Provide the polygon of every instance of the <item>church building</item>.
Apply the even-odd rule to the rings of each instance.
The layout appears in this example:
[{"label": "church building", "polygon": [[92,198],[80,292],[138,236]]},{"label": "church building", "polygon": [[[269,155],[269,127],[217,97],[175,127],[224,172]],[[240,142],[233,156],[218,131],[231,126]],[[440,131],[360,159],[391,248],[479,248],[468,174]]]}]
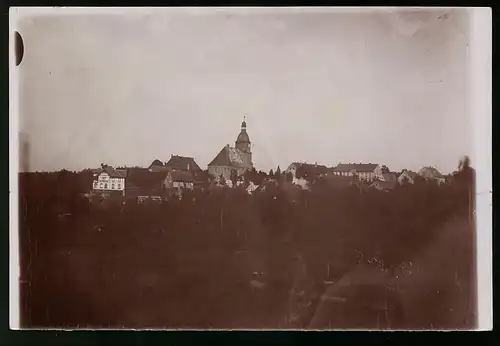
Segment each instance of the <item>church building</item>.
[{"label": "church building", "polygon": [[241,130],[235,142],[235,147],[230,147],[228,143],[208,165],[208,173],[215,177],[219,177],[222,175],[226,180],[230,179],[232,170],[236,170],[237,174],[241,176],[244,172],[253,168],[251,148],[251,143],[246,128],[245,118],[241,125]]}]

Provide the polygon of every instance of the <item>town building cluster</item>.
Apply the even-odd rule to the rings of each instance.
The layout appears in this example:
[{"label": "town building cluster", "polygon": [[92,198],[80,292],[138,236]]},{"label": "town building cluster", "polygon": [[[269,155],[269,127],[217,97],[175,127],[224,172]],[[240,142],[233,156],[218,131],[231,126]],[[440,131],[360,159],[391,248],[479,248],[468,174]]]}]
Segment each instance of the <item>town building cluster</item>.
[{"label": "town building cluster", "polygon": [[[187,189],[191,190],[197,188],[204,189],[214,186],[233,186],[234,177],[236,177],[237,185],[241,185],[246,172],[254,170],[252,158],[251,143],[247,130],[245,118],[241,125],[241,129],[236,139],[234,147],[226,144],[208,165],[207,170],[203,170],[196,162],[193,157],[174,155],[166,162],[157,159],[152,162],[148,168],[133,167],[125,168],[116,168],[103,164],[97,169],[93,170],[93,193],[104,195],[110,195],[115,194],[123,196],[141,199],[148,198],[159,198],[168,194],[181,195],[183,190]],[[424,167],[417,172],[413,172],[406,169],[400,172],[391,172],[387,166],[373,163],[341,163],[333,167],[303,162],[292,162],[282,174],[290,178],[289,182],[299,187],[307,189],[310,182],[320,178],[335,184],[359,184],[385,191],[390,190],[399,184],[412,183],[417,179],[433,180],[441,184],[446,182],[448,178],[432,167]],[[259,188],[253,182],[249,182],[246,187],[247,191],[251,193]],[[267,181],[273,180],[273,177],[267,177]]]}]

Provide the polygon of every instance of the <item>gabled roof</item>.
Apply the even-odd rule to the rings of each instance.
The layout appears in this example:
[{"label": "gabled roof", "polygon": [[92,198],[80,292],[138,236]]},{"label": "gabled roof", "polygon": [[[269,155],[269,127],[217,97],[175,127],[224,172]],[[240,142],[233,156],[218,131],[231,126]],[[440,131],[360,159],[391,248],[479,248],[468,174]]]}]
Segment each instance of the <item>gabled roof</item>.
[{"label": "gabled roof", "polygon": [[382,176],[384,181],[393,182],[397,180],[396,175],[393,173],[389,173],[385,172],[387,173],[382,173]]},{"label": "gabled roof", "polygon": [[406,175],[412,179],[415,179],[418,175],[417,173],[409,170],[403,170],[399,176],[398,177],[399,179],[402,175]]},{"label": "gabled roof", "polygon": [[373,172],[378,165],[379,164],[374,164],[370,163],[366,164],[360,163],[356,163],[352,164],[339,164],[332,170],[335,172],[348,172],[354,170],[357,172]]},{"label": "gabled roof", "polygon": [[192,170],[190,171],[202,170],[192,157],[183,157],[185,156],[172,155],[170,159],[165,165],[168,169],[175,170]]},{"label": "gabled roof", "polygon": [[134,187],[148,189],[157,188],[161,187],[164,180],[167,174],[166,172],[151,172],[144,168],[129,168],[127,175],[127,185],[130,187]]},{"label": "gabled roof", "polygon": [[242,156],[243,152],[236,148],[226,145],[208,165],[209,166],[225,166],[238,168],[244,166],[244,162]]},{"label": "gabled roof", "polygon": [[150,167],[153,166],[164,166],[163,162],[157,159],[156,159],[151,163]]},{"label": "gabled roof", "polygon": [[193,182],[193,175],[191,172],[187,171],[181,171],[179,170],[177,171],[173,170],[175,171],[170,171],[170,173],[169,174],[174,182]]},{"label": "gabled roof", "polygon": [[310,175],[310,174],[314,175],[315,173],[320,174],[324,174],[328,173],[329,168],[327,166],[318,164],[303,163],[297,162],[293,162],[287,169],[287,170],[294,166],[298,169],[302,169],[306,174]]},{"label": "gabled roof", "polygon": [[100,168],[92,171],[94,172],[92,173],[99,175],[102,173],[106,173],[112,178],[126,178],[127,176],[127,172],[126,170],[116,169],[110,166],[105,166]]}]

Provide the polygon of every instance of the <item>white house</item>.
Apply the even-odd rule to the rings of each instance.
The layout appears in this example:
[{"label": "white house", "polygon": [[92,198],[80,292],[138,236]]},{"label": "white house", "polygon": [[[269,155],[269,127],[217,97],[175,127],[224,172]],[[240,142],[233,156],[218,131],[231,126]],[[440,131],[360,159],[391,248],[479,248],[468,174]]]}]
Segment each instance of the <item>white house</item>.
[{"label": "white house", "polygon": [[382,167],[377,164],[367,163],[369,164],[356,163],[352,164],[350,163],[348,164],[338,164],[332,171],[333,175],[344,176],[357,176],[359,180],[372,181],[378,178],[379,179],[383,180],[383,174]]},{"label": "white house", "polygon": [[100,169],[94,170],[93,190],[96,192],[103,192],[110,193],[114,192],[121,193],[124,197],[125,193],[125,182],[127,174],[127,170],[117,170],[110,166],[102,165]]}]

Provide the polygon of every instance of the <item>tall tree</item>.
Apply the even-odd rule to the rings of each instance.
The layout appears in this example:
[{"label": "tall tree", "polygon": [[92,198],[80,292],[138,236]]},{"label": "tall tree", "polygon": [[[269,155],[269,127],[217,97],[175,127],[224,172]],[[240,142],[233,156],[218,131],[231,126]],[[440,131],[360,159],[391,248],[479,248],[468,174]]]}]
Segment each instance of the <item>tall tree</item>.
[{"label": "tall tree", "polygon": [[274,178],[274,173],[272,169],[269,171],[268,177],[269,175],[269,178],[272,178],[270,179]]}]

